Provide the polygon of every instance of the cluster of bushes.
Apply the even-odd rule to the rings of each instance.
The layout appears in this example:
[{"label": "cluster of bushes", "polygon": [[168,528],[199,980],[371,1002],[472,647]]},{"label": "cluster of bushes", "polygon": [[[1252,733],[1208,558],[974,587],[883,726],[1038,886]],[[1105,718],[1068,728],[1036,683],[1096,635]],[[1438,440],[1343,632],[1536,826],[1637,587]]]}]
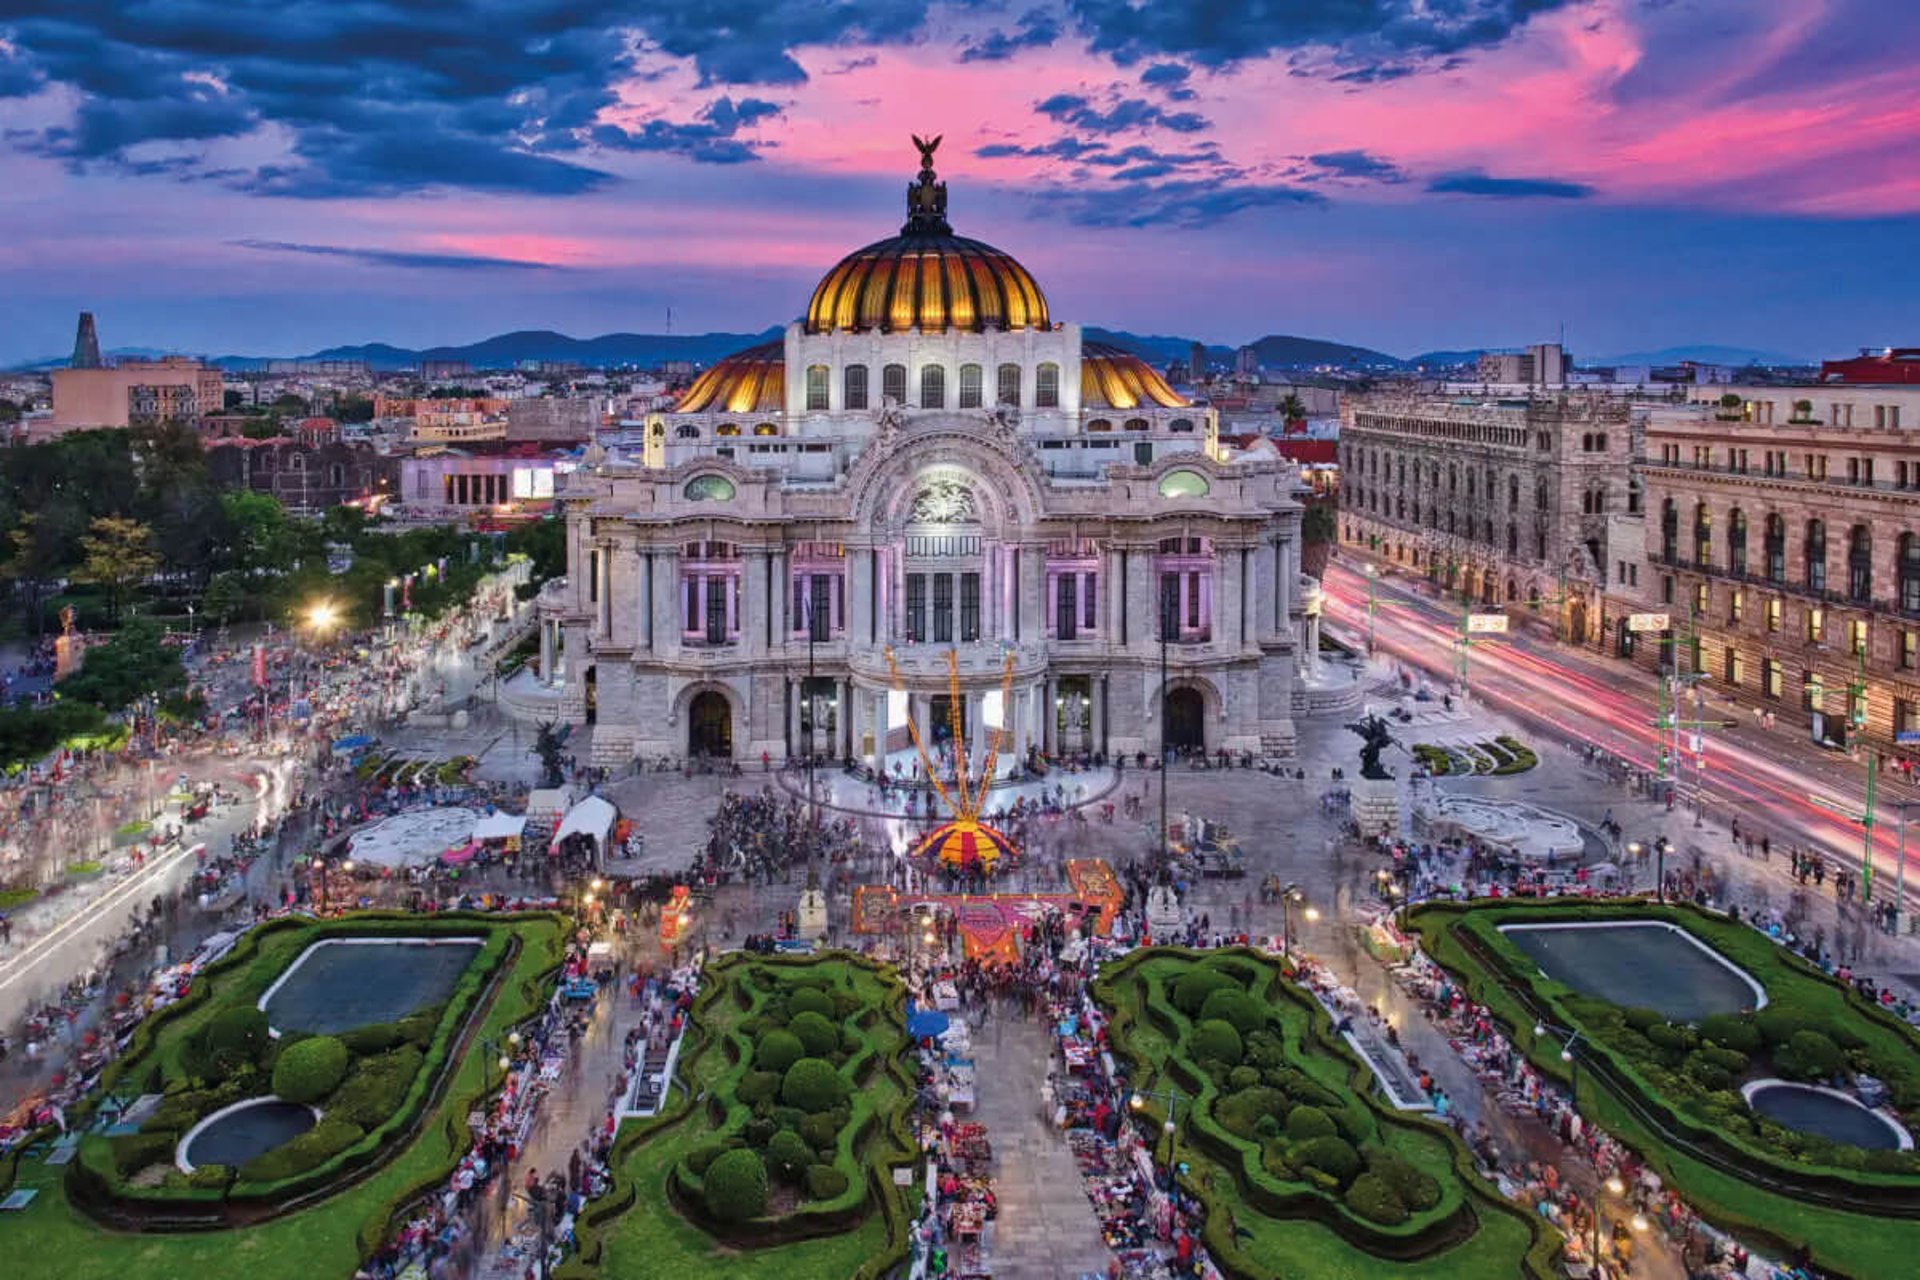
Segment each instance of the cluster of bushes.
[{"label": "cluster of bushes", "polygon": [[[215,972],[225,973],[211,1011],[204,977],[187,997],[142,1026],[128,1055],[111,1069],[110,1087],[165,1092],[159,1107],[142,1122],[138,1143],[121,1140],[110,1160],[100,1158],[89,1174],[118,1175],[93,1188],[101,1196],[140,1194],[164,1197],[190,1190],[256,1196],[287,1193],[289,1178],[326,1176],[328,1163],[357,1144],[347,1163],[365,1164],[385,1148],[366,1139],[396,1121],[423,1075],[444,1063],[447,1050],[434,1048],[450,1005],[423,1008],[393,1023],[364,1026],[335,1036],[270,1035],[266,1016],[253,1002],[315,931],[296,922],[273,922],[254,930]],[[322,1110],[322,1121],[309,1131],[236,1169],[197,1170],[191,1177],[172,1171],[160,1177],[157,1190],[141,1192],[129,1182],[152,1164],[169,1166],[180,1137],[207,1115],[243,1100],[270,1094]],[[481,950],[482,959],[460,977],[450,1004],[467,1009],[507,950],[507,935],[498,932]],[[419,921],[408,920],[405,932],[419,932]],[[163,1035],[172,1041],[172,1055],[161,1047]],[[365,921],[358,931],[380,932]]]},{"label": "cluster of bushes", "polygon": [[1494,739],[1452,749],[1429,743],[1415,744],[1411,751],[1433,777],[1469,771],[1474,773],[1504,776],[1525,772],[1538,764],[1536,753],[1508,734]]},{"label": "cluster of bushes", "polygon": [[1535,752],[1510,735],[1501,735],[1489,743],[1482,743],[1480,748],[1494,758],[1495,765],[1492,771],[1494,775],[1508,775],[1520,773],[1534,768],[1539,761]]},{"label": "cluster of bushes", "polygon": [[1756,1012],[1712,1014],[1696,1024],[1670,1021],[1652,1009],[1616,1006],[1585,997],[1571,997],[1567,1003],[1603,1042],[1622,1055],[1643,1079],[1687,1114],[1718,1133],[1755,1140],[1789,1157],[1847,1168],[1920,1172],[1920,1157],[1901,1152],[1870,1152],[1781,1125],[1749,1108],[1738,1090],[1745,1079],[1774,1075],[1808,1083],[1831,1083],[1850,1073],[1875,1076],[1887,1086],[1891,1105],[1909,1113],[1920,1107],[1920,1073],[1914,1064],[1876,1055],[1862,1037],[1842,1023],[1817,1017],[1777,1001]]},{"label": "cluster of bushes", "polygon": [[706,1211],[718,1222],[737,1225],[766,1215],[774,1188],[787,1188],[796,1199],[821,1203],[845,1197],[852,1183],[849,1173],[836,1165],[843,1136],[853,1119],[851,1069],[869,1045],[853,1025],[866,1006],[854,992],[834,986],[828,973],[759,971],[780,981],[740,1028],[751,1046],[742,1070],[733,1081],[730,1100],[723,1084],[720,1098],[732,1115],[747,1117],[720,1141],[691,1150],[682,1163],[683,1182],[697,1187]]}]

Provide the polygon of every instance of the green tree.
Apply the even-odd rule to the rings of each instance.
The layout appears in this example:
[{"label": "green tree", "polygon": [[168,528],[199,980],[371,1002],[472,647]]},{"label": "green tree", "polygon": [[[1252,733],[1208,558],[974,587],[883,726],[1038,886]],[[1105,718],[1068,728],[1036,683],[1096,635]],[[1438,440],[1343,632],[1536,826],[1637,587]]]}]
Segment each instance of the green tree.
[{"label": "green tree", "polygon": [[560,786],[564,780],[562,740],[554,722],[543,722],[538,725],[535,743],[531,750],[541,761],[543,776],[543,786],[550,788]]},{"label": "green tree", "polygon": [[106,594],[109,618],[117,623],[124,601],[131,590],[150,579],[160,565],[160,558],[152,548],[152,537],[150,527],[136,519],[114,516],[100,516],[92,521],[87,535],[81,539],[82,559],[79,571],[81,579],[101,586]]},{"label": "green tree", "polygon": [[374,413],[374,402],[369,398],[349,395],[341,397],[334,405],[332,415],[339,423],[364,423],[372,420]]},{"label": "green tree", "polygon": [[0,422],[11,423],[19,421],[22,416],[22,408],[10,399],[0,398]]},{"label": "green tree", "polygon": [[79,670],[57,685],[61,697],[91,704],[113,714],[150,695],[166,698],[184,691],[187,682],[179,651],[165,643],[160,626],[143,618],[128,623],[110,639],[86,650]]},{"label": "green tree", "polygon": [[235,571],[227,571],[215,575],[210,581],[203,595],[201,608],[209,619],[219,625],[227,625],[245,612],[254,593],[246,581],[245,575]]},{"label": "green tree", "polygon": [[1290,392],[1284,397],[1279,406],[1279,411],[1284,421],[1290,423],[1302,421],[1307,417],[1305,406],[1298,395]]},{"label": "green tree", "polygon": [[71,504],[61,504],[45,512],[25,512],[19,518],[19,523],[7,536],[9,554],[0,570],[14,585],[24,602],[30,633],[37,635],[41,633],[43,606],[50,583],[67,564],[67,537],[62,525],[71,521]]},{"label": "green tree", "polygon": [[285,393],[275,398],[271,403],[270,408],[274,413],[284,417],[303,417],[309,414],[309,405],[305,399],[293,393]]},{"label": "green tree", "polygon": [[245,402],[245,394],[237,389],[226,389],[223,394],[223,409],[228,412],[232,412],[241,408]]},{"label": "green tree", "polygon": [[221,494],[221,512],[226,532],[222,547],[224,564],[245,571],[288,569],[297,561],[299,549],[292,524],[282,504],[270,495],[249,490],[235,490]]}]

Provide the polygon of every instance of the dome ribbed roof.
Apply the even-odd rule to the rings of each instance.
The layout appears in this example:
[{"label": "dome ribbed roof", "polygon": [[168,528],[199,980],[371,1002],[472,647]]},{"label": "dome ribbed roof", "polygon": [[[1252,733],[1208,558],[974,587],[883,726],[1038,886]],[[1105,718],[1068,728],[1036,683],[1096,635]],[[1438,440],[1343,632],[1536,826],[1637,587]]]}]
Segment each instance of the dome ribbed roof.
[{"label": "dome ribbed roof", "polygon": [[1033,277],[1017,260],[988,244],[954,235],[946,217],[946,189],[932,169],[932,156],[941,139],[927,143],[916,138],[923,166],[908,190],[908,219],[899,236],[869,244],[844,258],[815,287],[807,311],[807,332],[876,331],[885,332],[1051,328],[1046,299]]},{"label": "dome ribbed roof", "polygon": [[746,414],[776,412],[784,409],[784,341],[775,340],[748,348],[723,358],[701,374],[676,403],[675,412],[722,412]]},{"label": "dome ribbed roof", "polygon": [[1082,405],[1086,408],[1132,409],[1147,403],[1168,408],[1188,407],[1191,403],[1171,388],[1160,374],[1143,360],[1119,347],[1097,342],[1083,342],[1081,373]]}]

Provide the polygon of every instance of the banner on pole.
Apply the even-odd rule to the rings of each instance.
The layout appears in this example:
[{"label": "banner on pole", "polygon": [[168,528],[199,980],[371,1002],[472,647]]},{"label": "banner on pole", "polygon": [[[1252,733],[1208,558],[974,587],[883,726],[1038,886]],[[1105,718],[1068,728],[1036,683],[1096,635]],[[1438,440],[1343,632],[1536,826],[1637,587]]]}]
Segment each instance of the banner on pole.
[{"label": "banner on pole", "polygon": [[1508,630],[1508,617],[1503,613],[1481,613],[1468,615],[1468,633],[1473,634],[1505,634]]},{"label": "banner on pole", "polygon": [[255,687],[263,688],[267,685],[266,664],[266,658],[264,645],[256,643],[253,648],[252,663],[252,680]]},{"label": "banner on pole", "polygon": [[1631,613],[1628,618],[1628,631],[1633,632],[1654,632],[1668,630],[1671,626],[1671,614],[1664,612]]}]

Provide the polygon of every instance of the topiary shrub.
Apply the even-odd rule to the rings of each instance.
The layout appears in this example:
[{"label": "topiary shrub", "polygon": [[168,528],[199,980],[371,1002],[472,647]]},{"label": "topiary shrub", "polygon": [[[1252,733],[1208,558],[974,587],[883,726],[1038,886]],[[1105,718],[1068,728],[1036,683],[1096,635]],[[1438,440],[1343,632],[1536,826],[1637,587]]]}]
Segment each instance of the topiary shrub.
[{"label": "topiary shrub", "polygon": [[281,1098],[294,1103],[314,1103],[338,1087],[346,1074],[350,1056],[344,1044],[331,1036],[315,1036],[293,1043],[279,1054],[273,1073],[273,1091]]},{"label": "topiary shrub", "polygon": [[767,1032],[753,1048],[753,1065],[762,1071],[783,1071],[806,1056],[806,1051],[798,1035],[781,1027],[775,1031]]},{"label": "topiary shrub", "polygon": [[176,1143],[174,1135],[167,1133],[142,1133],[114,1136],[108,1139],[115,1168],[122,1178],[128,1178],[154,1164],[171,1164]]},{"label": "topiary shrub", "polygon": [[1212,1103],[1215,1120],[1229,1132],[1241,1137],[1252,1137],[1262,1117],[1276,1117],[1284,1113],[1287,1105],[1284,1095],[1277,1090],[1262,1085],[1238,1090]]},{"label": "topiary shrub", "polygon": [[406,1043],[407,1038],[397,1023],[378,1023],[339,1033],[337,1037],[355,1056],[369,1056],[385,1052],[402,1043]]},{"label": "topiary shrub", "polygon": [[1760,1031],[1753,1021],[1741,1015],[1723,1013],[1708,1015],[1699,1022],[1699,1034],[1703,1040],[1749,1057],[1761,1047],[1762,1039]]},{"label": "topiary shrub", "polygon": [[444,1005],[435,1005],[413,1012],[400,1019],[395,1025],[402,1037],[407,1041],[424,1050],[430,1047],[437,1031],[444,1012]]},{"label": "topiary shrub", "polygon": [[806,1012],[796,1016],[789,1022],[787,1030],[798,1039],[806,1058],[825,1058],[836,1050],[840,1043],[840,1032],[824,1015],[816,1012]]},{"label": "topiary shrub", "polygon": [[1197,1018],[1208,997],[1217,991],[1240,989],[1232,979],[1214,969],[1199,966],[1182,975],[1173,985],[1169,997],[1174,1007],[1190,1018]]},{"label": "topiary shrub", "polygon": [[398,1047],[378,1056],[361,1059],[325,1103],[326,1114],[352,1122],[370,1131],[394,1115],[399,1109],[424,1062],[424,1056],[419,1049],[402,1041]]},{"label": "topiary shrub", "polygon": [[817,988],[805,987],[794,991],[787,997],[786,1004],[790,1018],[805,1012],[813,1012],[831,1018],[835,1013],[834,1001],[828,993]]},{"label": "topiary shrub", "polygon": [[1259,1002],[1246,992],[1235,987],[1212,992],[1202,1004],[1199,1017],[1203,1020],[1219,1019],[1227,1022],[1243,1035],[1262,1027],[1265,1021],[1265,1015]]},{"label": "topiary shrub", "polygon": [[766,1148],[766,1162],[770,1173],[784,1181],[791,1183],[797,1182],[814,1157],[812,1150],[803,1138],[792,1130],[781,1130],[773,1135]]},{"label": "topiary shrub", "polygon": [[1215,1062],[1229,1068],[1238,1065],[1242,1058],[1243,1046],[1239,1033],[1230,1023],[1219,1019],[1201,1021],[1194,1029],[1189,1043],[1194,1057],[1202,1063]]},{"label": "topiary shrub", "polygon": [[1818,1080],[1833,1076],[1843,1064],[1844,1056],[1838,1045],[1826,1035],[1814,1030],[1801,1030],[1794,1033],[1785,1046],[1774,1053],[1775,1063],[1784,1075],[1801,1080]]},{"label": "topiary shrub", "polygon": [[847,1176],[838,1169],[830,1165],[816,1163],[805,1169],[804,1182],[807,1198],[814,1200],[833,1200],[844,1194],[850,1184]]},{"label": "topiary shrub", "polygon": [[193,1173],[188,1176],[188,1184],[192,1189],[225,1191],[234,1179],[234,1169],[229,1165],[211,1164],[196,1166]]},{"label": "topiary shrub", "polygon": [[687,1168],[697,1176],[703,1175],[713,1162],[726,1148],[713,1144],[708,1144],[694,1148],[686,1157]]},{"label": "topiary shrub", "polygon": [[1755,1013],[1753,1020],[1755,1027],[1768,1046],[1778,1047],[1786,1045],[1796,1033],[1805,1030],[1818,1030],[1810,1020],[1790,1007],[1777,1004],[1771,1004]]},{"label": "topiary shrub", "polygon": [[836,1106],[846,1094],[846,1083],[829,1062],[816,1058],[803,1058],[790,1067],[782,1083],[781,1098],[788,1105],[810,1114],[827,1111]]},{"label": "topiary shrub", "polygon": [[1228,1081],[1231,1088],[1237,1090],[1251,1088],[1259,1084],[1261,1080],[1260,1072],[1256,1068],[1244,1065],[1233,1068],[1229,1073]]},{"label": "topiary shrub", "polygon": [[761,1216],[766,1210],[768,1188],[767,1171],[759,1155],[752,1151],[738,1149],[727,1151],[716,1157],[707,1168],[703,1177],[703,1193],[708,1212],[722,1222],[739,1223]]},{"label": "topiary shrub", "polygon": [[737,1100],[750,1107],[773,1100],[778,1094],[782,1080],[781,1073],[769,1069],[749,1071],[742,1079],[735,1092]]},{"label": "topiary shrub", "polygon": [[1437,1205],[1441,1196],[1441,1187],[1437,1180],[1408,1161],[1383,1147],[1374,1147],[1365,1152],[1366,1173],[1383,1179],[1409,1210],[1424,1210]]},{"label": "topiary shrub", "polygon": [[1330,1116],[1318,1106],[1302,1105],[1293,1108],[1286,1116],[1286,1131],[1289,1138],[1296,1142],[1303,1142],[1318,1138],[1335,1136],[1336,1127]]},{"label": "topiary shrub", "polygon": [[1385,1225],[1399,1225],[1410,1216],[1409,1206],[1389,1182],[1378,1174],[1367,1172],[1356,1177],[1345,1193],[1345,1203],[1357,1216]]},{"label": "topiary shrub", "polygon": [[223,1066],[226,1073],[240,1065],[258,1063],[272,1041],[266,1014],[252,1005],[225,1008],[208,1020],[203,1032],[209,1057],[218,1066]]},{"label": "topiary shrub", "polygon": [[1363,1166],[1359,1152],[1344,1139],[1334,1136],[1321,1136],[1299,1144],[1292,1153],[1293,1162],[1320,1171],[1342,1187],[1356,1178]]},{"label": "topiary shrub", "polygon": [[1622,1018],[1627,1026],[1644,1034],[1652,1027],[1665,1024],[1667,1019],[1656,1010],[1643,1007],[1629,1007],[1622,1011]]},{"label": "topiary shrub", "polygon": [[838,1134],[843,1123],[830,1111],[806,1116],[798,1127],[799,1136],[811,1147],[817,1149],[831,1149],[836,1145]]}]

